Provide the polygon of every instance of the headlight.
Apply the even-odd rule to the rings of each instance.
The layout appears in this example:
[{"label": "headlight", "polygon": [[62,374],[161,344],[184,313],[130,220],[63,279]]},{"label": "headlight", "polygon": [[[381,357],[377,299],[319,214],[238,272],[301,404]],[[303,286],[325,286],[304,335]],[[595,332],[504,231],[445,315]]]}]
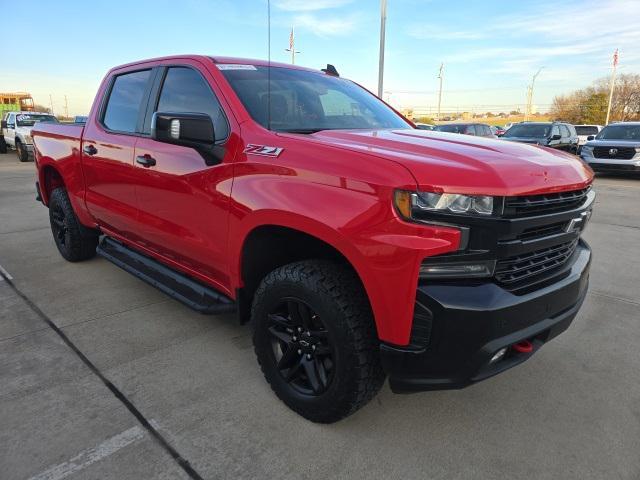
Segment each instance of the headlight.
[{"label": "headlight", "polygon": [[33,143],[32,138],[30,135],[24,135],[24,139],[26,144],[31,144]]},{"label": "headlight", "polygon": [[591,146],[584,145],[581,149],[581,153],[586,154],[590,156],[592,156],[593,152],[593,147]]},{"label": "headlight", "polygon": [[407,219],[414,219],[414,212],[426,211],[441,212],[446,212],[458,214],[483,215],[492,215],[494,208],[494,197],[490,196],[472,196],[460,194],[444,193],[441,194],[429,192],[410,192],[399,190],[395,192],[395,204],[398,211]]}]

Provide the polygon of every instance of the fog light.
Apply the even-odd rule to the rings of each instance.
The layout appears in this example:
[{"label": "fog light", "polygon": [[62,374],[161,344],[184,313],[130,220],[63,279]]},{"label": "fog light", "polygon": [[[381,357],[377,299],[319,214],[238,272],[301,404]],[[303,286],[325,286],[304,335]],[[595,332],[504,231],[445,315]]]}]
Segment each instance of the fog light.
[{"label": "fog light", "polygon": [[420,278],[457,278],[480,277],[490,277],[493,273],[496,261],[490,260],[488,261],[481,261],[469,263],[465,262],[432,263],[424,262],[420,267]]},{"label": "fog light", "polygon": [[506,347],[501,349],[497,352],[494,355],[491,359],[489,363],[494,363],[498,361],[503,358],[507,351],[507,349]]}]

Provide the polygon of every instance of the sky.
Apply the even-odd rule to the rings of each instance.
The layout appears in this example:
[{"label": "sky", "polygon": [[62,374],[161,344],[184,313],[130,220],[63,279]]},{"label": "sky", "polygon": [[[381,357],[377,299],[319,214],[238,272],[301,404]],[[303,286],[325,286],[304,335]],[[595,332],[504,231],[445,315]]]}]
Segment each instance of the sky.
[{"label": "sky", "polygon": [[[555,96],[590,85],[596,79],[610,74],[613,51],[620,49],[619,73],[640,73],[640,0],[522,0],[518,1],[424,0],[388,0],[385,59],[384,97],[397,107],[433,107],[437,104],[438,68],[444,61],[443,109],[502,110],[524,105],[527,86],[539,67],[544,67],[536,81],[533,103],[543,111]],[[0,27],[5,42],[0,67],[0,91],[29,91],[38,103],[48,105],[51,94],[55,113],[62,113],[66,94],[70,114],[87,114],[101,79],[110,67],[136,60],[173,54],[190,53],[267,59],[267,0],[130,0],[126,1],[30,0],[23,5],[25,22],[3,22]],[[291,59],[287,51],[290,28],[295,25],[297,64],[320,69],[328,63],[334,64],[342,76],[355,80],[375,92],[377,87],[380,16],[380,0],[271,0],[271,59],[287,63]],[[0,0],[0,11],[7,11],[14,1]]]}]

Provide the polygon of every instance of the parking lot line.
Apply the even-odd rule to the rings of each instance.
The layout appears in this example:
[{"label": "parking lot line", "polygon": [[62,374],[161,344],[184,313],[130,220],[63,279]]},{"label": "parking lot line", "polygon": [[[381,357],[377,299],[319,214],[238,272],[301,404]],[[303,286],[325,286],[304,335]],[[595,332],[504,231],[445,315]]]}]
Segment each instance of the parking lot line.
[{"label": "parking lot line", "polygon": [[42,472],[30,478],[29,480],[61,480],[126,447],[143,438],[145,434],[144,430],[137,425],[106,440],[95,447],[84,450],[67,461],[53,466]]},{"label": "parking lot line", "polygon": [[157,428],[157,424],[147,419],[123,392],[118,389],[74,343],[70,339],[31,299],[15,286],[9,274],[4,271],[0,271],[0,274],[12,289],[46,325],[54,331],[60,338],[77,356],[102,382],[111,392],[127,409],[140,423],[144,428],[174,460],[191,479],[196,480],[203,480],[200,475],[182,455],[171,445],[167,441]]},{"label": "parking lot line", "polygon": [[13,280],[13,278],[5,268],[0,265],[0,281],[3,281],[5,278],[9,280]]}]

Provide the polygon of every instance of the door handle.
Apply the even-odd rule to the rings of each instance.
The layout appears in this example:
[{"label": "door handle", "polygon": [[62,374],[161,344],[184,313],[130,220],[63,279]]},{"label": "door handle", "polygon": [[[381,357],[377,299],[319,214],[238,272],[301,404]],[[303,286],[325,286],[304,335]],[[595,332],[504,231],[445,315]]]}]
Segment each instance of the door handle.
[{"label": "door handle", "polygon": [[141,165],[147,168],[156,165],[156,161],[154,158],[147,154],[144,155],[136,157],[136,162]]},{"label": "door handle", "polygon": [[83,147],[83,152],[88,155],[92,156],[98,153],[97,149],[92,145],[87,145]]}]

